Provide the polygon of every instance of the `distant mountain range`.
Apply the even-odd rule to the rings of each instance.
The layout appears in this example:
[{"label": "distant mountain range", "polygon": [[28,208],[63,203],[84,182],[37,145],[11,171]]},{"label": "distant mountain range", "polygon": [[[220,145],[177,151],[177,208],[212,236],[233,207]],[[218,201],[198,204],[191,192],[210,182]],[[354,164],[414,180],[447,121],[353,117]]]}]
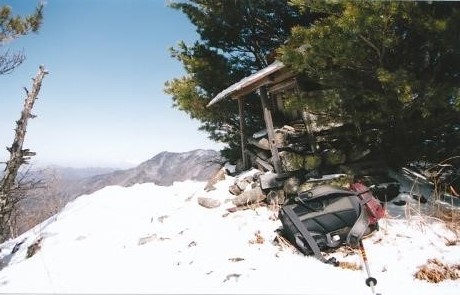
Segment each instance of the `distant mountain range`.
[{"label": "distant mountain range", "polygon": [[183,153],[161,152],[150,159],[131,169],[119,170],[108,168],[73,168],[53,166],[37,171],[33,171],[29,177],[42,180],[45,185],[31,191],[25,201],[21,202],[17,222],[18,231],[22,232],[34,225],[57,213],[61,209],[70,201],[83,194],[90,194],[109,185],[131,186],[137,183],[144,183],[148,182],[163,186],[170,186],[176,181],[194,180],[199,181],[207,181],[222,167],[224,160],[217,151],[199,149]]},{"label": "distant mountain range", "polygon": [[182,153],[162,152],[152,158],[131,169],[114,171],[112,172],[88,177],[76,182],[79,193],[89,194],[106,186],[111,185],[130,186],[139,183],[144,183],[148,182],[163,186],[167,186],[171,185],[176,181],[183,181],[187,180],[204,181],[208,180],[221,167],[223,160],[218,152],[213,150],[196,150]]}]

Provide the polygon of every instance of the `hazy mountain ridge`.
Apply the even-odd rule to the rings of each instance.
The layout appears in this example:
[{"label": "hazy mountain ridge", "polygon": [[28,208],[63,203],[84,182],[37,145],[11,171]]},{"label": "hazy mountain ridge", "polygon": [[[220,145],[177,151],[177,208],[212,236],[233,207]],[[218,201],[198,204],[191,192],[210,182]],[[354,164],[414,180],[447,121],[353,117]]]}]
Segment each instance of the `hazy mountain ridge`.
[{"label": "hazy mountain ridge", "polygon": [[77,183],[83,187],[85,193],[90,193],[109,185],[131,186],[137,183],[142,183],[151,182],[163,186],[167,186],[171,185],[176,181],[194,180],[199,181],[206,181],[222,166],[216,162],[222,160],[218,152],[213,150],[196,150],[184,153],[162,152],[150,159],[131,169],[121,170],[106,174],[98,175],[88,178],[83,179]]},{"label": "hazy mountain ridge", "polygon": [[93,167],[77,168],[67,167],[55,165],[51,165],[45,169],[48,174],[55,174],[58,178],[62,179],[69,180],[81,179],[91,177],[98,175],[111,173],[117,170],[116,168]]},{"label": "hazy mountain ridge", "polygon": [[56,213],[70,201],[83,194],[90,194],[109,185],[131,186],[137,183],[144,183],[151,182],[163,186],[170,186],[176,181],[194,180],[199,181],[206,181],[214,175],[220,168],[223,161],[218,151],[199,149],[182,153],[162,152],[133,168],[122,170],[117,170],[110,168],[73,168],[53,166],[43,170],[33,172],[33,178],[43,180],[44,186],[28,192],[26,200],[20,202],[17,220],[17,226],[19,234]]}]

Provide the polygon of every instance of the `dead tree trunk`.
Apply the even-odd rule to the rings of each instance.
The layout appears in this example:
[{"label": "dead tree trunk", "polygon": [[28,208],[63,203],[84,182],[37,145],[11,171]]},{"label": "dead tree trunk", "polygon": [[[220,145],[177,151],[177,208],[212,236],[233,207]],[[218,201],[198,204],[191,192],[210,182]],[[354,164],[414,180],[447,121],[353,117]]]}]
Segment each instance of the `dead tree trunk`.
[{"label": "dead tree trunk", "polygon": [[17,196],[13,193],[16,189],[16,178],[21,165],[26,164],[35,153],[23,148],[24,141],[26,132],[28,119],[36,117],[31,112],[40,90],[43,78],[47,73],[44,66],[40,66],[37,74],[33,81],[32,90],[29,92],[25,87],[26,97],[20,119],[16,122],[15,137],[12,146],[6,149],[10,152],[10,158],[6,163],[5,172],[0,182],[0,242],[5,241],[10,235],[10,229],[9,222],[12,210],[17,200]]}]

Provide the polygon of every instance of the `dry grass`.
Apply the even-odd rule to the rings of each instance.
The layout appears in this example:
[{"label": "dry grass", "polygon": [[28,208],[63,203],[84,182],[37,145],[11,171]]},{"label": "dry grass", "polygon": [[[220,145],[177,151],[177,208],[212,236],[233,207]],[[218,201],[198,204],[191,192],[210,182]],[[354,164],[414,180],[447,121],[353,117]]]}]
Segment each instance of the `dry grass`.
[{"label": "dry grass", "polygon": [[[438,221],[444,223],[447,228],[455,234],[456,238],[454,239],[446,239],[446,245],[450,246],[457,245],[460,241],[460,209],[453,204],[448,204],[441,202],[441,195],[440,184],[434,181],[434,188],[429,199],[431,200],[429,204],[423,204],[419,203],[413,204],[408,203],[405,207],[405,218],[409,220],[415,219],[419,221],[419,225],[422,230],[430,225],[431,221]],[[409,193],[412,197],[413,194],[421,194],[420,189],[414,182]]]},{"label": "dry grass", "polygon": [[290,250],[293,253],[300,253],[300,251],[285,238],[281,235],[278,234],[273,241],[274,244],[278,246],[280,251]]},{"label": "dry grass", "polygon": [[342,261],[339,263],[339,267],[343,269],[356,270],[362,270],[362,265],[358,265],[357,263],[351,262]]},{"label": "dry grass", "polygon": [[[460,243],[460,209],[452,204],[448,205],[438,202],[440,198],[435,182],[435,187],[433,191],[432,200],[431,204],[426,204],[431,207],[424,207],[419,203],[412,206],[408,204],[405,211],[407,220],[416,220],[422,231],[425,228],[429,227],[432,221],[436,221],[441,222],[454,234],[454,238],[448,238],[444,237],[446,246],[454,246]],[[438,283],[445,280],[456,280],[460,279],[460,264],[452,264],[450,265],[438,259],[428,259],[424,265],[420,266],[414,275],[414,278],[427,281],[431,283]],[[412,194],[414,188],[413,186],[410,193]]]},{"label": "dry grass", "polygon": [[457,243],[460,238],[460,210],[453,207],[444,207],[438,206],[434,212],[434,217],[443,221],[448,228],[456,234],[457,238]]},{"label": "dry grass", "polygon": [[421,280],[425,280],[432,283],[438,283],[445,280],[455,280],[460,279],[460,264],[453,265],[449,265],[444,263],[437,259],[429,259],[426,263],[420,267],[418,271],[414,274],[414,278]]}]

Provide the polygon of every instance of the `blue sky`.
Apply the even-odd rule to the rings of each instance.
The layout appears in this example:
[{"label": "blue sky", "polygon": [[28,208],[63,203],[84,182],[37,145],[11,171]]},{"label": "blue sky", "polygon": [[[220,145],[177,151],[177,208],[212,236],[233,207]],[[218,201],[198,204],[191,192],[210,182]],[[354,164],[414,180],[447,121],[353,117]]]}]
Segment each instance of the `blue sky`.
[{"label": "blue sky", "polygon": [[[182,40],[189,44],[198,39],[195,28],[183,13],[167,7],[167,0],[47,0],[44,11],[44,21],[39,33],[26,36],[2,46],[0,50],[24,50],[26,61],[11,74],[0,76],[0,161],[6,161],[9,155],[4,147],[10,146],[14,137],[15,121],[19,118],[25,96],[24,87],[31,88],[31,81],[42,63],[49,72],[43,82],[42,89],[33,111],[38,117],[29,121],[24,148],[37,152],[32,163],[36,165],[54,164],[77,167],[97,166],[128,167],[146,160],[163,151],[180,152],[201,148],[219,149],[223,146],[209,140],[206,133],[198,130],[199,122],[191,119],[184,113],[172,108],[172,99],[163,92],[165,82],[185,74],[181,63],[170,57],[169,48],[178,44]],[[6,4],[12,7],[14,14],[22,15],[32,13],[39,0],[1,0],[0,5]]]}]

